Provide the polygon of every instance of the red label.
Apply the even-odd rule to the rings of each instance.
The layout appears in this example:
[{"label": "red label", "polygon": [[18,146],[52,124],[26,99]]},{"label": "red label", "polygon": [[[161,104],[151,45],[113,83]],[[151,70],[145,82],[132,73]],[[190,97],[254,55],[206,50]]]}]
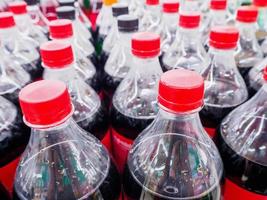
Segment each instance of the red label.
[{"label": "red label", "polygon": [[212,139],[215,137],[216,133],[216,129],[215,128],[211,128],[205,127],[204,128],[208,134],[211,138]]},{"label": "red label", "polygon": [[119,169],[119,172],[122,173],[125,165],[127,161],[127,159],[128,153],[131,148],[133,141],[123,136],[118,133],[112,128],[111,129],[112,133],[112,137],[113,153],[115,159]]},{"label": "red label", "polygon": [[103,139],[101,140],[102,144],[106,147],[109,152],[112,153],[112,150],[111,137],[110,131],[109,128],[105,135]]},{"label": "red label", "polygon": [[244,189],[240,187],[228,179],[227,178],[225,183],[224,190],[224,200],[267,200],[267,196],[257,194]]}]

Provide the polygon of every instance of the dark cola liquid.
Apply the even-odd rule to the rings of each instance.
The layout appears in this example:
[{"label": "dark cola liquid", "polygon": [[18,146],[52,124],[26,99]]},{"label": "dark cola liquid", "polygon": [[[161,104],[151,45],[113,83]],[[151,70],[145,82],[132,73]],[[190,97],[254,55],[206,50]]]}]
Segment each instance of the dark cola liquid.
[{"label": "dark cola liquid", "polygon": [[[111,163],[107,177],[99,187],[99,190],[95,190],[97,191],[91,195],[87,198],[83,200],[102,200],[103,197],[103,200],[118,200],[121,192],[120,176],[114,163],[112,161]],[[72,188],[70,184],[66,185],[65,184],[65,188],[62,184],[62,188],[61,193],[58,191],[59,197],[56,199],[61,200],[78,200],[75,196],[75,192]],[[25,199],[20,199],[14,188],[13,196],[13,200],[23,200]],[[50,200],[54,199],[54,197],[52,193],[51,195],[44,199],[42,198],[44,200]],[[100,197],[99,198],[99,194],[96,193],[100,191]],[[36,198],[32,198],[30,199],[34,199]]]},{"label": "dark cola liquid", "polygon": [[108,113],[104,105],[100,105],[102,106],[96,111],[96,113],[91,116],[91,117],[79,122],[78,123],[79,126],[88,132],[92,134],[100,140],[102,140],[107,132],[109,125],[109,120]]},{"label": "dark cola liquid", "polygon": [[11,199],[7,191],[1,183],[0,184],[0,199],[3,200],[11,200]]},{"label": "dark cola liquid", "polygon": [[103,50],[100,55],[99,62],[99,71],[100,69],[103,73],[105,65],[109,57],[109,53]]},{"label": "dark cola liquid", "polygon": [[36,81],[34,80],[38,80],[42,78],[42,76],[44,69],[41,65],[41,60],[39,59],[37,60],[27,64],[24,64],[22,65],[23,69],[29,73],[31,77],[31,80]]},{"label": "dark cola liquid", "polygon": [[93,77],[90,78],[85,80],[85,82],[89,85],[98,93],[100,92],[101,88],[100,75],[96,72]]},{"label": "dark cola liquid", "polygon": [[112,105],[110,114],[111,112],[110,118],[112,126],[116,131],[116,132],[125,137],[132,140],[136,139],[137,136],[149,125],[150,125],[153,120],[154,119],[149,119],[133,118],[124,115],[115,108]]},{"label": "dark cola liquid", "polygon": [[4,166],[18,157],[24,150],[28,143],[30,135],[30,128],[26,126],[23,122],[22,117],[23,116],[19,113],[12,123],[8,124],[0,133],[0,167]]},{"label": "dark cola liquid", "polygon": [[[240,155],[236,152],[227,144],[222,136],[218,130],[216,141],[216,143],[219,151],[224,164],[224,166],[226,173],[226,178],[227,178],[242,188],[249,191],[262,195],[266,195],[267,199],[267,187],[266,183],[267,177],[267,167],[255,162],[251,161]],[[261,133],[263,137],[267,137],[267,132]],[[262,158],[266,158],[267,155],[261,155]],[[262,141],[266,141],[266,139],[262,139]],[[266,153],[266,151],[263,152]]]},{"label": "dark cola liquid", "polygon": [[238,106],[226,107],[217,107],[213,106],[205,105],[201,111],[200,110],[200,115],[201,121],[204,127],[213,128],[217,128],[220,124],[224,117],[226,117],[231,111],[237,107]]}]

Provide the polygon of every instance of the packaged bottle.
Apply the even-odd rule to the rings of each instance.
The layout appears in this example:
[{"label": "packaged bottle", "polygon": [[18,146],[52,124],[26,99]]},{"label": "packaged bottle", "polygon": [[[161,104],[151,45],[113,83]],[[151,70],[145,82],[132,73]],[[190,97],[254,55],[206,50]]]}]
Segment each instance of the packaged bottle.
[{"label": "packaged bottle", "polygon": [[141,32],[133,35],[132,40],[132,49],[133,59],[130,65],[130,71],[118,87],[113,97],[111,107],[110,116],[112,127],[112,135],[113,153],[121,172],[122,172],[125,165],[128,153],[134,140],[153,120],[158,112],[157,101],[157,94],[158,82],[162,73],[162,70],[158,58],[160,51],[160,38],[157,34],[145,32]]},{"label": "packaged bottle", "polygon": [[238,43],[238,47],[235,53],[235,58],[237,66],[240,72],[244,79],[245,80],[247,80],[247,76],[250,69],[252,68],[259,62],[263,59],[263,54],[257,40],[256,35],[256,24],[258,12],[257,8],[250,6],[243,6],[238,9],[237,14],[237,26],[239,30],[240,34],[239,42]]},{"label": "packaged bottle", "polygon": [[67,86],[72,99],[75,110],[73,117],[75,121],[81,128],[90,133],[91,133],[104,143],[109,149],[110,145],[110,134],[108,128],[109,125],[108,120],[108,114],[105,107],[96,92],[87,84],[82,80],[75,69],[75,65],[73,52],[70,44],[58,42],[59,41],[52,41],[42,44],[40,51],[41,53],[43,66],[45,69],[43,78],[46,80],[59,80],[65,82]]},{"label": "packaged bottle", "polygon": [[[73,30],[72,21],[65,19],[60,19],[56,20],[53,20],[50,24],[49,29],[50,27],[50,38],[57,41],[63,42],[68,44],[70,43],[74,52],[75,56],[75,60],[76,64],[75,67],[78,74],[86,83],[90,85],[98,92],[100,91],[101,85],[99,81],[99,78],[94,65],[93,62],[95,58],[93,49],[88,49],[89,48],[85,44],[81,43],[79,39],[73,34]],[[88,54],[90,54],[87,50],[91,50],[91,57],[90,55],[88,59]]]},{"label": "packaged bottle", "polygon": [[208,67],[209,63],[209,59],[203,45],[202,46],[201,39],[199,30],[200,18],[200,13],[196,11],[181,11],[179,18],[179,25],[180,27],[178,31],[177,36],[175,40],[172,44],[168,51],[163,55],[163,71],[170,70],[176,68],[183,68],[196,71],[200,73]]},{"label": "packaged bottle", "polygon": [[178,14],[179,8],[179,1],[174,1],[176,0],[172,1],[167,1],[163,2],[162,6],[163,10],[162,19],[161,27],[162,25],[161,41],[161,50],[162,56],[166,53],[175,40],[176,36],[177,28],[178,30],[177,24],[179,20],[179,12]]},{"label": "packaged bottle", "polygon": [[19,96],[21,108],[24,116],[24,120],[27,125],[32,128],[32,132],[29,144],[24,152],[17,170],[14,186],[14,195],[16,199],[42,199],[46,200],[51,199],[73,200],[80,199],[118,200],[120,193],[120,178],[116,168],[107,151],[103,146],[98,139],[79,128],[72,118],[74,110],[68,90],[64,83],[59,81],[43,80],[31,84],[22,89]]},{"label": "packaged bottle", "polygon": [[127,4],[123,3],[117,3],[112,5],[113,23],[111,29],[103,43],[103,47],[102,50],[100,57],[100,66],[102,69],[103,71],[103,67],[104,67],[112,49],[119,39],[119,35],[117,21],[117,17],[119,17],[121,15],[125,15],[129,13]]},{"label": "packaged bottle", "polygon": [[12,13],[8,12],[2,12],[0,15],[0,39],[2,48],[4,53],[10,56],[14,61],[18,62],[20,66],[31,75],[31,80],[39,79],[42,75],[43,70],[41,66],[39,53],[37,49],[39,47],[37,42],[30,38],[20,33],[15,23],[14,18]]},{"label": "packaged bottle", "polygon": [[217,140],[217,144],[223,160],[226,173],[225,190],[225,194],[224,198],[228,200],[263,200],[267,199],[267,194],[266,190],[267,186],[266,181],[267,176],[266,153],[265,147],[266,145],[267,121],[266,123],[267,115],[267,70],[265,67],[264,77],[265,83],[255,96],[248,101],[231,112],[222,122],[220,126]]},{"label": "packaged bottle", "polygon": [[48,40],[46,35],[47,33],[41,26],[37,25],[36,25],[32,22],[31,17],[27,12],[27,6],[26,2],[22,1],[17,1],[15,2],[9,3],[9,9],[14,15],[15,21],[18,28],[22,33],[36,41],[40,45]]},{"label": "packaged bottle", "polygon": [[223,165],[218,151],[215,145],[204,130],[199,117],[199,112],[203,104],[204,86],[203,78],[198,73],[183,69],[175,69],[167,72],[162,75],[160,80],[158,100],[159,104],[159,111],[155,119],[150,126],[141,133],[135,141],[129,153],[127,165],[124,172],[123,181],[125,197],[126,200],[145,200],[149,199],[170,200],[186,199],[189,200],[218,200],[222,199],[222,193],[221,182],[223,178]]},{"label": "packaged bottle", "polygon": [[237,68],[235,61],[234,55],[235,49],[237,45],[239,34],[238,30],[234,27],[228,26],[218,26],[211,29],[209,44],[210,48],[209,53],[211,60],[210,64],[206,70],[201,74],[204,78],[205,82],[205,90],[204,107],[200,113],[201,119],[204,126],[212,138],[215,133],[215,128],[217,128],[221,122],[224,117],[231,111],[238,106],[246,101],[248,97],[247,89],[244,81]]},{"label": "packaged bottle", "polygon": [[57,19],[56,10],[57,6],[58,8],[58,4],[57,0],[40,0],[40,7],[42,12],[49,21],[51,21]]},{"label": "packaged bottle", "polygon": [[266,22],[267,18],[267,1],[263,0],[253,0],[253,4],[257,7],[259,11],[258,22],[259,29],[257,33],[257,37],[260,42],[262,42],[267,36],[267,26]]}]

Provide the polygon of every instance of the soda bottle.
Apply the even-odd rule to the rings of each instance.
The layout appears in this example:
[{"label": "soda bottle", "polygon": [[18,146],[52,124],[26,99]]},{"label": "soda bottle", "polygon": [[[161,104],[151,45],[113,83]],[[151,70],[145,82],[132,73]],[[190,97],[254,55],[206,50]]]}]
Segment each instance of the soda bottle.
[{"label": "soda bottle", "polygon": [[110,54],[111,50],[119,39],[118,27],[117,23],[117,17],[121,15],[125,15],[129,13],[127,4],[119,3],[117,3],[112,5],[113,23],[111,29],[103,43],[103,46],[102,51],[100,57],[100,67],[103,69]]},{"label": "soda bottle", "polygon": [[170,70],[176,68],[183,68],[192,70],[196,71],[200,73],[208,67],[209,63],[209,58],[202,44],[199,30],[200,18],[200,13],[196,11],[181,11],[179,19],[179,25],[180,27],[178,31],[176,39],[171,46],[168,51],[164,54],[163,59],[163,71]]},{"label": "soda bottle", "polygon": [[128,7],[129,7],[129,13],[135,16],[140,20],[143,16],[145,11],[145,1],[147,0],[130,0]]},{"label": "soda bottle", "polygon": [[32,22],[31,17],[27,12],[27,6],[26,2],[22,1],[18,1],[10,3],[9,4],[9,9],[14,15],[15,21],[18,28],[22,33],[29,37],[38,42],[39,45],[48,40],[47,37],[45,30],[40,26],[38,25],[36,25]]},{"label": "soda bottle", "polygon": [[20,33],[15,23],[14,18],[12,13],[8,12],[2,12],[0,15],[0,39],[2,48],[4,53],[10,56],[15,61],[19,63],[23,68],[26,71],[31,75],[31,80],[39,79],[42,75],[43,70],[41,66],[39,53],[37,49],[39,47],[37,42],[30,38]]},{"label": "soda bottle", "polygon": [[41,53],[43,66],[45,69],[43,78],[46,80],[59,80],[65,82],[67,86],[72,99],[75,110],[73,117],[77,124],[83,129],[93,134],[100,140],[108,147],[110,147],[110,135],[108,129],[108,114],[99,97],[93,89],[80,78],[75,69],[75,65],[73,52],[70,44],[58,42],[59,41],[52,41],[42,44],[40,51]]},{"label": "soda bottle", "polygon": [[81,43],[78,38],[73,35],[73,32],[72,21],[65,19],[60,19],[56,20],[53,20],[50,24],[50,37],[54,40],[64,42],[68,44],[70,43],[71,44],[75,54],[76,70],[79,75],[86,83],[90,85],[98,92],[100,91],[100,84],[98,74],[96,73],[96,69],[92,61],[94,61],[94,52],[92,48],[91,50],[90,60],[87,55],[90,54],[89,50],[87,46],[85,46],[86,44]]},{"label": "soda bottle", "polygon": [[253,0],[253,4],[257,7],[259,11],[258,22],[259,29],[257,33],[257,37],[260,42],[262,42],[267,36],[267,26],[266,22],[267,18],[267,1],[263,0]]},{"label": "soda bottle", "polygon": [[69,200],[84,199],[111,200],[115,200],[119,199],[120,191],[120,178],[116,168],[107,151],[103,146],[98,139],[79,128],[72,118],[72,114],[75,112],[71,102],[70,95],[65,84],[59,81],[43,80],[31,84],[22,89],[19,96],[21,108],[24,116],[25,122],[32,130],[30,141],[24,152],[17,170],[14,186],[14,193],[15,199],[39,199],[48,200],[52,199]]},{"label": "soda bottle", "polygon": [[49,21],[51,21],[57,19],[56,12],[56,8],[58,7],[58,3],[57,0],[40,0],[40,7],[42,12]]},{"label": "soda bottle", "polygon": [[174,1],[176,0],[172,1],[167,1],[163,2],[162,6],[163,8],[162,21],[161,25],[162,29],[161,38],[161,50],[162,56],[166,53],[175,40],[176,37],[177,25],[179,17],[179,12],[178,14],[179,8],[179,1]]},{"label": "soda bottle", "polygon": [[116,89],[120,83],[128,73],[130,69],[130,65],[132,61],[131,46],[131,41],[132,35],[138,31],[138,19],[131,15],[122,15],[118,17],[118,23],[119,39],[113,48],[104,68],[102,85],[105,96],[106,103],[109,105],[109,101],[111,100],[114,93]]},{"label": "soda bottle", "polygon": [[129,153],[127,165],[124,172],[123,183],[126,200],[145,200],[149,199],[158,200],[176,200],[180,199],[195,200],[221,200],[222,192],[220,184],[222,180],[223,170],[223,165],[218,150],[203,128],[199,116],[199,112],[203,106],[204,84],[203,78],[196,72],[183,69],[176,69],[167,72],[162,75],[160,81],[158,99],[160,109],[155,119],[150,126],[141,133],[135,141]]},{"label": "soda bottle", "polygon": [[209,54],[211,61],[207,69],[203,71],[202,75],[205,81],[205,90],[204,107],[200,113],[201,119],[206,130],[212,138],[215,134],[215,129],[221,122],[224,117],[231,111],[238,106],[246,101],[248,97],[247,89],[244,81],[237,68],[235,61],[234,54],[237,44],[239,36],[239,33],[237,28],[230,26],[218,26],[211,29],[209,45],[210,47]]},{"label": "soda bottle", "polygon": [[248,101],[231,112],[222,122],[220,126],[217,140],[217,144],[223,160],[226,173],[225,190],[225,199],[228,200],[266,200],[267,196],[266,187],[267,189],[266,179],[267,177],[266,152],[265,148],[266,144],[267,122],[267,69],[265,68],[264,78],[265,82],[261,89],[259,90],[255,96]]},{"label": "soda bottle", "polygon": [[160,38],[157,34],[146,32],[133,34],[132,41],[132,48],[133,60],[130,64],[130,71],[118,87],[113,97],[111,107],[110,116],[112,127],[112,131],[113,153],[121,172],[122,172],[125,165],[128,153],[134,140],[153,120],[158,112],[157,101],[157,92],[158,82],[162,73],[162,70],[158,58],[160,51]]},{"label": "soda bottle", "polygon": [[226,25],[227,23],[227,1],[225,0],[211,0],[210,3],[210,12],[205,20],[206,21],[202,21],[202,25],[200,30],[202,38],[202,42],[205,46],[206,49],[208,49],[209,39],[209,35],[211,28],[211,27],[218,26]]},{"label": "soda bottle", "polygon": [[255,7],[249,6],[243,6],[238,9],[237,14],[237,26],[239,30],[240,34],[237,51],[235,53],[235,58],[237,66],[240,72],[244,79],[245,80],[247,80],[247,76],[250,69],[254,67],[257,63],[263,59],[263,54],[257,40],[256,35],[256,28],[255,24],[257,19],[258,11]]}]

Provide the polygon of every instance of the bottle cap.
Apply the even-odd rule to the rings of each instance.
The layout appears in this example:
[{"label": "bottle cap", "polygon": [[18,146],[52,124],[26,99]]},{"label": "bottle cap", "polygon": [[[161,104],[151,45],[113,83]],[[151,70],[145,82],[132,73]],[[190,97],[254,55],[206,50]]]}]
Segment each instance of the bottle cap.
[{"label": "bottle cap", "polygon": [[194,110],[202,106],[204,97],[204,81],[201,75],[193,71],[182,69],[175,69],[164,73],[161,77],[159,84],[159,94],[158,99],[160,106],[161,106],[171,111],[176,112],[186,112]]},{"label": "bottle cap", "polygon": [[72,36],[73,36],[73,31],[72,22],[71,20],[63,19],[58,19],[50,22],[49,26],[50,32],[50,37],[54,39],[59,39],[68,38]]},{"label": "bottle cap", "polygon": [[163,12],[168,13],[178,13],[179,9],[179,1],[173,0],[170,0],[163,2]]},{"label": "bottle cap", "polygon": [[151,6],[155,5],[159,5],[159,0],[146,0],[146,5],[151,5]]},{"label": "bottle cap", "polygon": [[12,13],[16,14],[20,15],[18,14],[23,14],[27,13],[27,6],[26,2],[22,1],[15,1],[17,2],[12,2],[8,4],[9,9]]},{"label": "bottle cap", "polygon": [[75,8],[71,6],[64,6],[56,8],[57,17],[60,19],[65,19],[74,20],[75,18]]},{"label": "bottle cap", "polygon": [[267,65],[264,70],[264,80],[267,81]]},{"label": "bottle cap", "polygon": [[25,2],[26,2],[28,6],[37,5],[38,4],[38,0],[25,0]]},{"label": "bottle cap", "polygon": [[133,35],[132,40],[132,54],[138,57],[143,58],[155,57],[159,55],[160,51],[160,37],[158,34],[147,32],[141,32]]},{"label": "bottle cap", "polygon": [[112,12],[114,17],[117,17],[121,15],[127,14],[129,13],[127,4],[121,3],[117,3],[113,5],[112,8]]},{"label": "bottle cap", "polygon": [[134,32],[138,31],[139,25],[139,23],[138,18],[132,15],[122,15],[117,18],[118,26],[119,33],[120,32]]},{"label": "bottle cap", "polygon": [[267,7],[267,1],[265,0],[253,0],[253,4],[256,6],[261,7]]},{"label": "bottle cap", "polygon": [[59,5],[62,6],[74,6],[75,2],[75,0],[58,0]]},{"label": "bottle cap", "polygon": [[60,69],[58,68],[63,68],[70,64],[74,62],[74,58],[72,48],[70,44],[68,44],[56,41],[50,41],[42,44],[40,48],[40,53],[42,61],[44,65],[44,67],[53,68]]},{"label": "bottle cap", "polygon": [[15,23],[13,13],[9,12],[0,12],[0,27],[1,29],[5,28],[9,28],[15,26]]},{"label": "bottle cap", "polygon": [[110,6],[114,4],[115,3],[117,3],[117,0],[103,0],[103,4],[106,6]]},{"label": "bottle cap", "polygon": [[258,13],[258,11],[256,7],[252,6],[242,6],[238,8],[237,15],[237,21],[248,23],[253,23],[257,21]]},{"label": "bottle cap", "polygon": [[211,0],[210,3],[210,9],[215,10],[225,10],[227,6],[227,1],[225,0]]},{"label": "bottle cap", "polygon": [[235,48],[237,44],[237,42],[239,38],[239,32],[236,27],[230,26],[216,26],[212,28],[211,27],[210,38],[209,43],[212,47],[220,49],[228,49]]},{"label": "bottle cap", "polygon": [[179,22],[179,26],[185,28],[195,28],[199,27],[200,21],[200,12],[186,11],[184,11],[180,13]]},{"label": "bottle cap", "polygon": [[19,100],[25,122],[30,126],[46,126],[55,124],[61,122],[63,122],[71,116],[73,108],[72,107],[70,96],[67,89],[66,85],[62,82],[53,80],[41,80],[43,81],[38,81],[30,84],[25,87],[20,91],[19,96]]}]

